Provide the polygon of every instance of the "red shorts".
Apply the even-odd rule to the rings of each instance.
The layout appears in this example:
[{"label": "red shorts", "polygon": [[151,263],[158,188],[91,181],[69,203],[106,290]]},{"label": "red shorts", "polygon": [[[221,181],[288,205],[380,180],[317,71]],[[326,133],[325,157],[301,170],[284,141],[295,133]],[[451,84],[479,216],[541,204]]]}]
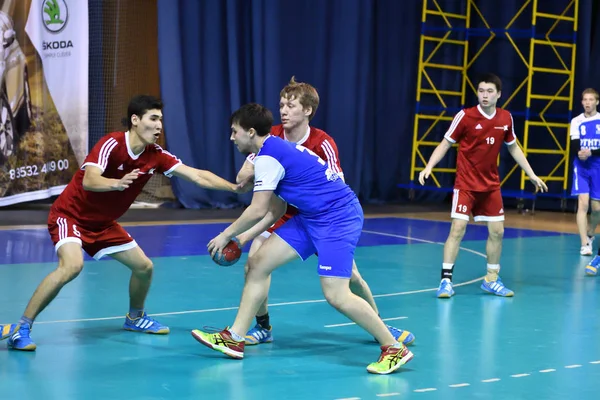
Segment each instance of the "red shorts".
[{"label": "red shorts", "polygon": [[51,209],[48,219],[48,230],[56,250],[65,243],[72,242],[80,244],[85,252],[97,260],[106,255],[131,249],[138,245],[125,230],[116,222],[99,229],[95,228],[88,228],[80,225],[74,218],[57,214]]},{"label": "red shorts", "polygon": [[294,216],[291,214],[287,213],[283,216],[268,229],[267,231],[269,234],[274,232],[274,231],[285,223]]},{"label": "red shorts", "polygon": [[471,213],[476,221],[504,221],[504,216],[503,203],[500,189],[487,192],[477,192],[465,190],[454,189],[452,205],[451,217],[469,221]]}]

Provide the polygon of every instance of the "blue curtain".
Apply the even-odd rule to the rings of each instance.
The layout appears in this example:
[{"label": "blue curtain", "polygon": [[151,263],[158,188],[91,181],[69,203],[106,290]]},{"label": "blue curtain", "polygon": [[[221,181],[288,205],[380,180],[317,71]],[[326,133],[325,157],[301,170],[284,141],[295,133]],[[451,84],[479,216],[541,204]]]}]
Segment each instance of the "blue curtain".
[{"label": "blue curtain", "polygon": [[[297,80],[309,82],[318,89],[322,102],[311,124],[327,131],[336,140],[347,181],[364,202],[395,202],[401,199],[396,184],[409,182],[422,6],[422,1],[374,0],[158,0],[159,30],[159,54],[162,96],[165,102],[165,129],[169,149],[189,165],[211,171],[232,181],[244,159],[229,141],[228,117],[233,110],[247,102],[260,102],[271,108],[278,121],[279,90],[295,75]],[[600,63],[598,32],[592,30],[600,21],[597,7],[592,0],[580,0],[580,16],[577,65],[578,99],[580,88],[597,85],[600,72],[594,65]],[[186,208],[233,207],[248,202],[250,197],[204,190],[175,178],[173,186],[178,199]],[[508,94],[518,83],[523,64],[505,41],[489,56],[480,59],[475,67],[478,72],[497,71],[503,80]],[[508,4],[493,13],[503,25],[509,20],[519,1],[507,0]],[[444,131],[441,127],[430,139],[440,140]],[[462,2],[440,0],[460,8]],[[453,164],[451,155],[443,162]],[[531,26],[525,17],[524,26]],[[474,104],[474,96],[468,102]]]}]

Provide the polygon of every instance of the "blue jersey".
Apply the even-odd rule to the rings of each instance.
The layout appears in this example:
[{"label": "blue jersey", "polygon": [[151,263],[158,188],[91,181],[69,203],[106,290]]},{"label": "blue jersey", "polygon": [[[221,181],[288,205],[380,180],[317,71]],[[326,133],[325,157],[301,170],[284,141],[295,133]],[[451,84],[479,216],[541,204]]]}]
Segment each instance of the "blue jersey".
[{"label": "blue jersey", "polygon": [[[579,129],[580,149],[585,149],[596,150],[600,149],[600,119],[595,119],[587,121],[580,122]],[[588,168],[591,167],[600,167],[600,156],[591,155],[585,162],[578,159],[574,160],[580,166]]]},{"label": "blue jersey", "polygon": [[337,173],[330,169],[325,161],[308,149],[274,136],[268,136],[255,159],[255,184],[254,191],[272,190],[277,195],[291,205],[297,208],[300,215],[314,215],[337,209],[357,201],[356,195]]}]

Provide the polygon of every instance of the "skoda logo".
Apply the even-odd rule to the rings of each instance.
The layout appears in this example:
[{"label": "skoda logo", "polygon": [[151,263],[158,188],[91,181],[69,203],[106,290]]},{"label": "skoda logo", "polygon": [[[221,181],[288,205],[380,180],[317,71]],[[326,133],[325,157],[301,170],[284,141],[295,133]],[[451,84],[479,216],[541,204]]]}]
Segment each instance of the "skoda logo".
[{"label": "skoda logo", "polygon": [[67,23],[69,16],[67,5],[65,0],[44,0],[42,3],[42,20],[45,28],[52,33],[58,33],[63,30]]}]

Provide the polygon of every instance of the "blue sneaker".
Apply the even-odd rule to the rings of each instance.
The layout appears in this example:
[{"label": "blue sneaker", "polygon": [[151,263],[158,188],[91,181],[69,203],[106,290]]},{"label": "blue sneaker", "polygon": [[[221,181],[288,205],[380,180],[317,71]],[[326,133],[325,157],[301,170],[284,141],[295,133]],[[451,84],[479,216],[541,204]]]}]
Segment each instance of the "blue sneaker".
[{"label": "blue sneaker", "polygon": [[435,295],[439,298],[449,298],[453,296],[454,294],[452,283],[450,280],[445,278],[441,282],[439,287]]},{"label": "blue sneaker", "polygon": [[37,346],[30,337],[31,328],[29,324],[23,324],[8,340],[8,348],[11,349],[23,351],[35,351]]},{"label": "blue sneaker", "polygon": [[481,286],[481,289],[487,292],[498,296],[505,297],[510,297],[514,296],[514,292],[506,288],[499,277],[494,281],[488,282],[484,279]]},{"label": "blue sneaker", "polygon": [[585,271],[586,275],[591,276],[596,276],[597,274],[600,263],[600,256],[596,255],[588,264],[585,268]]},{"label": "blue sneaker", "polygon": [[130,318],[129,314],[126,315],[126,320],[123,326],[123,329],[130,331],[140,332],[154,334],[170,334],[170,328],[161,324],[157,321],[151,318],[144,312],[140,317],[134,319]]},{"label": "blue sneaker", "polygon": [[19,324],[8,324],[6,325],[0,325],[0,340],[2,340],[6,339],[11,336],[17,331],[21,328]]},{"label": "blue sneaker", "polygon": [[415,338],[414,334],[408,331],[396,328],[392,326],[386,324],[386,326],[394,338],[399,342],[403,343],[404,345],[408,345],[414,342]]},{"label": "blue sneaker", "polygon": [[248,331],[245,337],[245,345],[255,345],[263,343],[269,343],[273,341],[272,326],[267,329],[263,328],[260,324],[256,324],[253,328]]}]

